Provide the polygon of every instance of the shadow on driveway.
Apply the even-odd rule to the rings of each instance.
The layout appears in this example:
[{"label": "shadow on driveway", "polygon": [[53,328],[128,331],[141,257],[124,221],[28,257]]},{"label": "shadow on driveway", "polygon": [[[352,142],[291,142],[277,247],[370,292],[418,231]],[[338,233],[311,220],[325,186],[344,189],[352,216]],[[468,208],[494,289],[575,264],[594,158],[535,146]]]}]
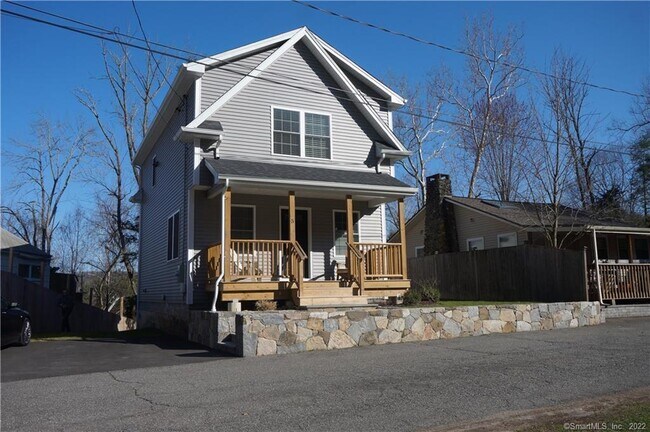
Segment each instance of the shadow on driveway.
[{"label": "shadow on driveway", "polygon": [[228,358],[227,356],[210,350],[205,347],[175,337],[163,335],[132,338],[108,337],[86,338],[79,340],[36,341],[25,347],[13,346],[3,348],[1,354],[1,382],[7,382],[31,379],[148,367],[167,366],[212,361]]}]

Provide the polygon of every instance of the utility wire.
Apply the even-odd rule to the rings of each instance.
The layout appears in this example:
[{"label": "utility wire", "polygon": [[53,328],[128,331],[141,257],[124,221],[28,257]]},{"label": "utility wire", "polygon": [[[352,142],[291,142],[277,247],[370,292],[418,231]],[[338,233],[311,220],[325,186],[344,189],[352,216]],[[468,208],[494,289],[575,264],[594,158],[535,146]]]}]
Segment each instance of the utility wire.
[{"label": "utility wire", "polygon": [[[185,61],[192,61],[183,57],[128,42],[110,38],[110,37],[85,31],[80,29],[52,22],[10,11],[2,9],[1,13],[11,16],[22,18],[47,25],[67,30],[111,42],[128,46],[137,49]],[[267,78],[259,76],[255,76],[241,72],[235,71],[231,72],[280,85],[311,92],[317,94],[329,96],[333,96],[340,100],[355,102],[359,102],[352,99],[318,91],[292,84],[277,81]],[[471,130],[478,130],[477,127],[459,122],[400,110],[396,110],[396,112],[421,118],[435,121]],[[584,149],[599,151],[632,156],[629,152],[604,148],[584,146]],[[511,136],[518,138],[523,138],[546,143],[548,141],[540,138],[523,135],[515,134]],[[590,141],[593,143],[607,146],[609,143]],[[362,102],[361,103],[372,107],[368,102]],[[561,144],[565,146],[569,146],[566,142]],[[196,62],[200,64],[205,64],[200,62]]]},{"label": "utility wire", "polygon": [[[151,54],[152,59],[153,59],[157,69],[169,87],[179,99],[181,103],[185,103],[185,99],[174,89],[172,85],[167,78],[167,74],[163,72],[160,66],[159,62],[153,54]],[[132,0],[131,2],[134,11],[141,31],[148,49],[151,50],[151,46],[146,35],[136,4],[135,0]]]},{"label": "utility wire", "polygon": [[511,68],[522,70],[529,73],[550,78],[557,79],[598,89],[627,95],[635,97],[646,97],[641,94],[591,83],[586,81],[574,80],[569,78],[559,77],[552,74],[528,67],[524,66],[481,57],[465,50],[451,47],[402,32],[393,30],[371,23],[367,22],[327,9],[325,9],[308,2],[300,0],[291,0],[292,2],[332,16],[396,36],[404,38],[416,42],[473,58],[479,60],[497,64],[498,63]]}]

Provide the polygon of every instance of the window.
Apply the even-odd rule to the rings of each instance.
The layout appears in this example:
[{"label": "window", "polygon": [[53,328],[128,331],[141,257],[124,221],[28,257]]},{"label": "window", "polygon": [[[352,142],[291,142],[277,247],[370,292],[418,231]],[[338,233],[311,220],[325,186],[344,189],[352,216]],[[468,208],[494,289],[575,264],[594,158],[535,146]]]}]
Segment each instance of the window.
[{"label": "window", "polygon": [[485,238],[482,237],[478,238],[472,238],[467,240],[467,247],[468,251],[483,250],[484,248],[484,239]]},{"label": "window", "polygon": [[239,239],[243,240],[255,238],[255,207],[251,206],[233,205],[231,209],[231,237],[234,239]]},{"label": "window", "polygon": [[41,279],[41,270],[40,265],[18,264],[18,275],[21,277],[31,279]]},{"label": "window", "polygon": [[300,112],[280,109],[274,109],[273,134],[274,153],[287,155],[300,156],[301,137],[300,122]]},{"label": "window", "polygon": [[629,253],[629,249],[628,238],[625,236],[619,236],[618,238],[617,236],[618,255],[618,259],[623,260],[629,260],[630,258]]},{"label": "window", "polygon": [[157,167],[159,164],[158,160],[156,155],[154,155],[152,159],[152,186],[155,186],[156,182],[156,175]]},{"label": "window", "polygon": [[419,246],[415,247],[415,256],[417,257],[421,257],[425,256],[424,251],[424,246]]},{"label": "window", "polygon": [[167,245],[167,261],[172,260],[178,258],[179,254],[179,212],[176,212],[175,214],[168,218]]},{"label": "window", "polygon": [[[335,210],[334,213],[334,232],[335,252],[335,256],[345,256],[347,252],[347,212]],[[353,236],[355,242],[359,242],[359,223],[360,213],[355,211],[353,214]]]},{"label": "window", "polygon": [[284,155],[314,158],[327,159],[331,158],[331,133],[330,116],[326,115],[278,108],[273,108],[273,153]]},{"label": "window", "polygon": [[597,237],[597,246],[598,260],[607,260],[609,259],[607,238],[605,237]]},{"label": "window", "polygon": [[635,258],[640,261],[647,262],[650,258],[649,253],[648,240],[645,238],[637,238],[634,240],[635,252]]},{"label": "window", "polygon": [[315,114],[309,113],[305,113],[305,156],[308,157],[328,159],[330,158],[330,133],[329,116]]},{"label": "window", "polygon": [[517,237],[516,233],[508,233],[506,234],[499,234],[497,237],[498,248],[508,247],[512,247],[517,245]]}]

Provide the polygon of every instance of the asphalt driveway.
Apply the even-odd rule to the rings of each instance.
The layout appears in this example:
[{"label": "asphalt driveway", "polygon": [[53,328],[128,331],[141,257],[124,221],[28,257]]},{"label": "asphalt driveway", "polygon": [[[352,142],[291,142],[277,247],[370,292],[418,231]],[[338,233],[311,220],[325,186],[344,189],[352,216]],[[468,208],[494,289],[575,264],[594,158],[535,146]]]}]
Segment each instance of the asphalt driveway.
[{"label": "asphalt driveway", "polygon": [[82,340],[33,342],[26,347],[12,346],[3,348],[1,352],[1,382],[6,382],[37,378],[41,378],[140,368],[178,365],[219,359],[223,356],[204,347],[179,339],[162,335],[124,338],[93,338]]},{"label": "asphalt driveway", "polygon": [[229,358],[197,363],[8,382],[2,384],[2,428],[14,431],[163,430],[186,431],[220,430],[275,431],[378,431],[447,429],[444,425],[476,421],[505,412],[545,408],[632,390],[650,393],[650,319],[612,319],[605,325],[572,329],[485,336],[254,358]]}]

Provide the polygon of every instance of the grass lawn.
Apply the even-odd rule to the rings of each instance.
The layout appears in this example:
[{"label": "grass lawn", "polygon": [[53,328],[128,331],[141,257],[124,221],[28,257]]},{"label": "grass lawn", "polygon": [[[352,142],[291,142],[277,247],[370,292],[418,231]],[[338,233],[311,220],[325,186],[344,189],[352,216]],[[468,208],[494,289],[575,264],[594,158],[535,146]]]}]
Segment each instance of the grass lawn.
[{"label": "grass lawn", "polygon": [[140,330],[132,330],[120,332],[103,332],[81,333],[51,333],[35,334],[32,338],[32,342],[63,341],[83,340],[90,339],[108,338],[131,339],[135,339],[145,337],[161,336],[163,333],[154,329],[142,329]]},{"label": "grass lawn", "polygon": [[552,422],[538,425],[531,427],[525,427],[517,430],[520,432],[544,432],[574,430],[586,430],[585,427],[580,428],[580,425],[586,425],[591,423],[601,425],[600,430],[646,430],[650,429],[650,402],[635,402],[608,409],[596,415],[578,418],[568,418],[558,419]]}]

